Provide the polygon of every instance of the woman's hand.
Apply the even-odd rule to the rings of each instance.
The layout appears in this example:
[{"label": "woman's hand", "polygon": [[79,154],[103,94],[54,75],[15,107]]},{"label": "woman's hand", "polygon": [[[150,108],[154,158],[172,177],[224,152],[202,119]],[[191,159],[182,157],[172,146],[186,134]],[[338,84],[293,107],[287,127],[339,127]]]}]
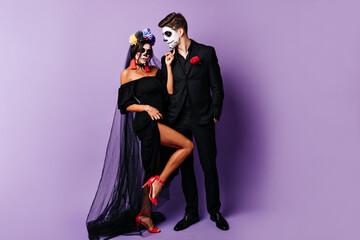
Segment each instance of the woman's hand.
[{"label": "woman's hand", "polygon": [[174,91],[173,84],[173,77],[171,64],[174,59],[175,49],[173,49],[172,52],[169,52],[165,54],[165,60],[167,72],[167,82],[166,87],[167,85],[167,91],[169,95],[172,95]]},{"label": "woman's hand", "polygon": [[147,106],[146,111],[148,113],[152,120],[158,120],[163,118],[162,114],[158,111],[159,110],[155,108],[150,106]]},{"label": "woman's hand", "polygon": [[174,60],[175,48],[174,48],[172,52],[167,52],[165,55],[165,62],[167,66],[170,66],[173,60]]}]

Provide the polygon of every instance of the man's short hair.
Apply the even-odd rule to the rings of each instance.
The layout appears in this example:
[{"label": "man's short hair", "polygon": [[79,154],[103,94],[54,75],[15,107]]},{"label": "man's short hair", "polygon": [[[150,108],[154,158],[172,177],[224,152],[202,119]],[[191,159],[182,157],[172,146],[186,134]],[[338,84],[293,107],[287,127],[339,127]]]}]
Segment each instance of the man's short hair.
[{"label": "man's short hair", "polygon": [[187,36],[188,25],[187,27],[187,22],[183,15],[181,13],[177,13],[173,12],[173,13],[168,14],[165,18],[160,21],[158,25],[161,29],[162,28],[166,26],[171,28],[175,30],[180,29],[178,28],[183,28]]}]

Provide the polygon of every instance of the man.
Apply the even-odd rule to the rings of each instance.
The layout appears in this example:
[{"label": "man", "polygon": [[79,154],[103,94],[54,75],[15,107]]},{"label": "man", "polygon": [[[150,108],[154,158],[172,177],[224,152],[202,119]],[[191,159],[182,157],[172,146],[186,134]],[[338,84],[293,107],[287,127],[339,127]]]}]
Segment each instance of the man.
[{"label": "man", "polygon": [[[194,137],[205,178],[205,184],[207,208],[211,220],[216,222],[216,226],[220,229],[225,230],[229,229],[228,224],[220,212],[220,206],[219,185],[216,164],[216,156],[215,123],[219,120],[221,115],[224,95],[221,73],[216,54],[214,48],[200,44],[189,38],[187,34],[187,23],[184,17],[179,13],[172,13],[162,19],[158,25],[162,30],[164,41],[168,44],[170,48],[175,49],[175,58],[172,64],[172,68],[174,83],[174,93],[169,96],[167,119],[167,124],[190,139]],[[186,206],[184,218],[178,222],[174,228],[176,232],[187,228],[193,224],[199,221],[198,206],[198,195],[194,170],[194,164],[193,153],[182,164],[180,168],[182,179],[182,186],[186,202]],[[162,67],[165,71],[165,76],[167,76],[165,61],[165,55],[162,59]]]}]

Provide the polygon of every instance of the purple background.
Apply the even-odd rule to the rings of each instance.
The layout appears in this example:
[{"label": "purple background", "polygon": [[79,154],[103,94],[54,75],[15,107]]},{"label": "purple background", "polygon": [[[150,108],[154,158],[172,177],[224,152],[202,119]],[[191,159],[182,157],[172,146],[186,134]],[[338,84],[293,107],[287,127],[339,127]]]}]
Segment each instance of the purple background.
[{"label": "purple background", "polygon": [[354,0],[290,1],[281,0],[201,1],[84,1],[39,1],[12,1],[0,2],[0,104],[1,108],[0,133],[0,230],[2,239],[87,239],[85,220],[99,181],[116,101],[119,79],[128,46],[128,37],[137,30],[149,26],[158,39],[154,49],[159,58],[169,49],[161,40],[161,31],[156,24],[171,11],[182,12],[189,22],[189,37],[216,48],[223,75],[225,94],[223,116],[217,127],[218,153],[218,168],[221,187],[222,211],[231,225],[230,232],[221,232],[209,219],[205,207],[203,176],[197,159],[196,164],[201,207],[201,222],[182,232],[175,232],[171,229],[183,215],[184,201],[180,186],[180,177],[176,178],[172,186],[172,200],[162,209],[169,220],[159,226],[163,232],[155,235],[144,235],[149,239],[195,239],[200,237],[211,239],[281,240],[360,239],[360,192],[359,188],[360,124],[360,54],[359,2]]}]

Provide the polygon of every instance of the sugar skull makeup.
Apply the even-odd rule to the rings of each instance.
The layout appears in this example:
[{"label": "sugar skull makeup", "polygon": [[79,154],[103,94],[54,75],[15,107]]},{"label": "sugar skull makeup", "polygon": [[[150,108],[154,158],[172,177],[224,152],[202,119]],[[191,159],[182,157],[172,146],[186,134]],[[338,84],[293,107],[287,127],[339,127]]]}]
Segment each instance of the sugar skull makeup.
[{"label": "sugar skull makeup", "polygon": [[169,27],[163,27],[162,29],[162,33],[164,38],[164,42],[166,42],[171,49],[175,48],[179,43],[180,34],[176,31],[173,29]]},{"label": "sugar skull makeup", "polygon": [[149,49],[141,48],[140,51],[140,53],[144,53],[143,56],[145,57],[152,54],[152,49],[151,48]]},{"label": "sugar skull makeup", "polygon": [[140,64],[144,64],[149,60],[152,55],[152,49],[150,44],[146,43],[143,47],[139,49],[135,56],[135,57]]}]

